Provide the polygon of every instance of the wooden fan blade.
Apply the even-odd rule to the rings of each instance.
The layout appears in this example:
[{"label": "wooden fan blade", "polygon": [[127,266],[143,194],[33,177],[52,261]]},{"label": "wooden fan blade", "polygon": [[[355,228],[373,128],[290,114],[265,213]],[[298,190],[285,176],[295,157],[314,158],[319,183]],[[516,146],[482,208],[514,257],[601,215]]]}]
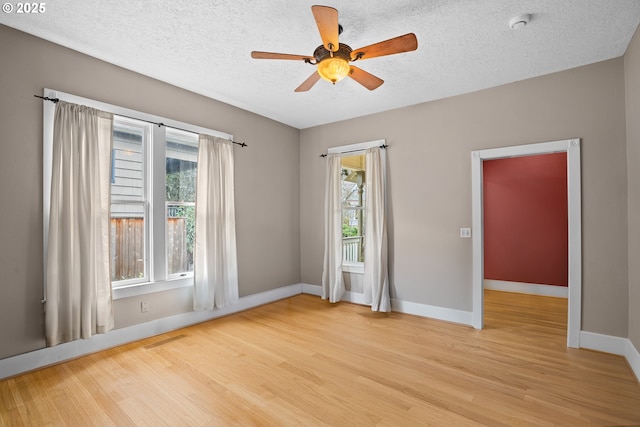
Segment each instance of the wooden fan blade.
[{"label": "wooden fan blade", "polygon": [[295,92],[302,92],[307,91],[313,87],[318,81],[321,78],[317,71],[316,71],[308,78],[297,88],[296,87]]},{"label": "wooden fan blade", "polygon": [[251,51],[251,57],[255,59],[271,59],[294,60],[314,60],[314,57],[301,55],[287,54],[267,52],[255,51]]},{"label": "wooden fan blade", "polygon": [[326,6],[313,5],[312,8],[312,12],[316,21],[317,26],[325,48],[330,51],[337,51],[339,48],[339,34],[338,11],[334,8]]},{"label": "wooden fan blade", "polygon": [[352,51],[351,56],[351,60],[362,59],[366,59],[416,50],[418,45],[416,36],[412,32],[404,35],[357,49]]},{"label": "wooden fan blade", "polygon": [[373,90],[381,86],[384,82],[383,80],[355,66],[351,66],[349,76],[356,81],[368,89]]}]

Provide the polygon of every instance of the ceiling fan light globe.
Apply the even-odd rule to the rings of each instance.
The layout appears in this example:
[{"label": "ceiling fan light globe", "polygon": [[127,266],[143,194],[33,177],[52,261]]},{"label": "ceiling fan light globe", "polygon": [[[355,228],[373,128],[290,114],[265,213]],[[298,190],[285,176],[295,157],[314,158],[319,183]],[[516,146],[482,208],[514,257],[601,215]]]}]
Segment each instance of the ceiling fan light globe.
[{"label": "ceiling fan light globe", "polygon": [[350,67],[348,61],[340,57],[335,56],[323,59],[322,61],[318,63],[317,68],[318,74],[324,79],[334,84],[347,77],[350,71]]}]

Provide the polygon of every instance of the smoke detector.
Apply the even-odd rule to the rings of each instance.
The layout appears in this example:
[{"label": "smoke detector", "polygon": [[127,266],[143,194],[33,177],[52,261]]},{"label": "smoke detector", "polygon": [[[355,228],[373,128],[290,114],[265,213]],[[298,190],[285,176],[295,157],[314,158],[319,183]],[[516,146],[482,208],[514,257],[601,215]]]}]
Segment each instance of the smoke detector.
[{"label": "smoke detector", "polygon": [[524,27],[530,22],[531,16],[530,14],[522,14],[514,17],[509,21],[509,27],[514,30],[520,29]]}]

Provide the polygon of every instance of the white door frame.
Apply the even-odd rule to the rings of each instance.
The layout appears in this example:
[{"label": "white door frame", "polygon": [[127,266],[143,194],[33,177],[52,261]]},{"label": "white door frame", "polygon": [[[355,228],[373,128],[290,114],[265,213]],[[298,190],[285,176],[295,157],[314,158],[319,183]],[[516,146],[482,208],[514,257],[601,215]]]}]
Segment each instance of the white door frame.
[{"label": "white door frame", "polygon": [[475,329],[482,329],[484,316],[483,312],[484,248],[483,205],[483,187],[482,162],[486,160],[563,152],[567,153],[568,222],[568,310],[567,347],[579,348],[579,335],[581,327],[582,256],[581,245],[581,183],[580,160],[580,139],[569,139],[542,143],[472,151],[472,226],[474,230],[473,237],[473,301],[472,324]]}]

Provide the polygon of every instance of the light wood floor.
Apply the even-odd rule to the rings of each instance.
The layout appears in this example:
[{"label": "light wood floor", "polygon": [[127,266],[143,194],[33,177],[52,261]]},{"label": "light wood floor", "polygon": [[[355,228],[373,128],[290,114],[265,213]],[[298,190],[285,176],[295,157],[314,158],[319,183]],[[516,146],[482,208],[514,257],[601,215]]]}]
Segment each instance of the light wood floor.
[{"label": "light wood floor", "polygon": [[0,382],[0,426],[38,425],[117,425],[185,426],[189,425],[332,426],[522,426],[526,425],[603,426],[640,424],[640,387],[625,360],[619,356],[566,348],[566,300],[486,291],[486,329],[480,331],[464,326],[397,313],[375,315],[366,307],[345,303],[332,305],[315,296],[301,295],[231,316],[130,344]]}]

